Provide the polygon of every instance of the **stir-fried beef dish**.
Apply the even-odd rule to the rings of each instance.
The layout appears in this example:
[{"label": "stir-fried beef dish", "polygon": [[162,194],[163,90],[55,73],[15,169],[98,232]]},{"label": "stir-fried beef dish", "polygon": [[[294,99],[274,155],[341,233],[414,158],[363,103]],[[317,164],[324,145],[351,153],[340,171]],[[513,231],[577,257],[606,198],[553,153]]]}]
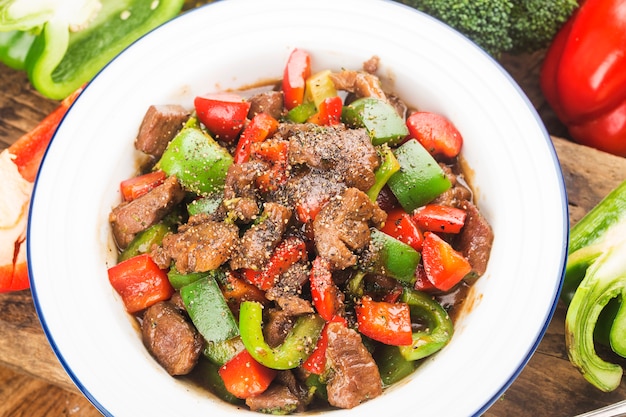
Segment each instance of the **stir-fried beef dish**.
[{"label": "stir-fried beef dish", "polygon": [[454,335],[454,323],[471,286],[487,271],[494,236],[488,220],[483,216],[462,167],[463,136],[445,116],[413,109],[408,98],[386,91],[377,74],[380,59],[372,57],[359,69],[311,71],[313,58],[304,50],[294,49],[286,62],[284,78],[267,88],[198,95],[191,107],[159,102],[148,108],[134,143],[149,161],[138,175],[120,183],[122,202],[110,211],[109,221],[119,252],[118,262],[108,268],[109,279],[128,311],[139,323],[144,347],[171,376],[195,381],[225,401],[262,413],[285,414],[325,408],[352,408],[383,395],[385,389],[418,369],[422,360],[444,348]]}]

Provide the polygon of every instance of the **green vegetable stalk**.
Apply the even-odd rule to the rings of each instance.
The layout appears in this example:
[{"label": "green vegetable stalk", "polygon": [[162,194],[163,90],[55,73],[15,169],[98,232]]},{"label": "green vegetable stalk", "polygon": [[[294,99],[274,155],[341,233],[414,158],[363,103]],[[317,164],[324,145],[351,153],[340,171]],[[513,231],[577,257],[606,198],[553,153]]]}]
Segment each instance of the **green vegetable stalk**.
[{"label": "green vegetable stalk", "polygon": [[504,52],[532,52],[547,47],[556,33],[578,6],[577,0],[395,0],[422,11],[442,21],[467,36],[497,59]]},{"label": "green vegetable stalk", "polygon": [[624,181],[576,224],[570,231],[570,243],[561,299],[569,303],[566,319],[566,343],[570,360],[581,372],[586,379],[599,389],[606,392],[614,390],[619,386],[624,371],[619,365],[607,362],[597,355],[594,344],[594,334],[599,329],[608,329],[607,340],[612,350],[622,357],[626,356],[626,266],[626,181]]}]

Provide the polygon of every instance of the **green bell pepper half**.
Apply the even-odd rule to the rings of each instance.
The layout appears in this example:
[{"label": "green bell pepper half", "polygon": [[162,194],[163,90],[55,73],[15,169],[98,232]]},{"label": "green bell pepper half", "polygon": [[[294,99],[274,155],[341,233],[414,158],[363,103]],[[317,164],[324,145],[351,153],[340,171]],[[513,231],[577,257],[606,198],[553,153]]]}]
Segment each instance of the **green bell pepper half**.
[{"label": "green bell pepper half", "polygon": [[394,153],[400,165],[400,170],[390,177],[387,184],[406,212],[410,213],[417,208],[429,202],[451,187],[451,182],[437,162],[425,148],[415,139],[410,139],[395,149]]},{"label": "green bell pepper half", "polygon": [[370,228],[370,240],[371,238],[370,249],[372,252],[372,256],[363,267],[367,272],[378,273],[392,277],[406,285],[412,285],[416,280],[416,270],[422,255],[410,246],[375,228]]},{"label": "green bell pepper half", "polygon": [[626,180],[603,199],[576,224],[571,228],[565,273],[561,296],[564,301],[569,304],[566,316],[565,328],[566,344],[570,360],[581,372],[588,381],[599,389],[606,392],[615,390],[621,382],[623,370],[620,365],[608,362],[598,356],[593,341],[598,341],[609,345],[616,354],[626,358],[626,275],[626,185]]},{"label": "green bell pepper half", "polygon": [[161,158],[157,163],[157,168],[163,170],[168,176],[175,175],[185,189],[201,196],[208,196],[222,191],[228,169],[233,162],[233,158],[227,149],[218,144],[208,133],[200,128],[196,118],[191,117],[187,123],[169,143]]},{"label": "green bell pepper half", "polygon": [[379,145],[386,143],[393,146],[401,142],[409,133],[404,119],[396,112],[395,108],[388,103],[380,99],[372,97],[366,97],[355,100],[347,106],[343,106],[341,118],[343,122],[350,127],[364,127],[367,131],[374,145]]},{"label": "green bell pepper half", "polygon": [[92,20],[85,22],[76,29],[63,14],[52,13],[43,24],[41,31],[34,39],[26,57],[24,67],[33,86],[44,96],[54,99],[63,99],[90,80],[111,60],[124,49],[146,33],[174,17],[181,11],[185,0],[165,0],[153,1],[131,0],[101,0],[101,7]]},{"label": "green bell pepper half", "polygon": [[412,321],[419,320],[426,323],[424,330],[414,331],[412,335],[412,344],[398,347],[401,354],[407,361],[413,361],[421,359],[431,355],[442,349],[450,340],[454,332],[453,322],[444,308],[428,294],[407,288],[404,288],[401,300],[409,305],[411,312]]},{"label": "green bell pepper half", "polygon": [[325,322],[319,315],[311,314],[299,316],[292,330],[281,345],[271,348],[264,339],[262,327],[263,322],[262,311],[263,307],[260,303],[252,301],[245,301],[240,305],[239,330],[243,343],[252,357],[260,363],[269,368],[283,370],[295,368],[305,361],[315,348]]},{"label": "green bell pepper half", "polygon": [[24,70],[26,57],[30,48],[37,35],[29,31],[19,31],[15,30],[4,32],[0,31],[0,61],[9,67],[18,70]]}]

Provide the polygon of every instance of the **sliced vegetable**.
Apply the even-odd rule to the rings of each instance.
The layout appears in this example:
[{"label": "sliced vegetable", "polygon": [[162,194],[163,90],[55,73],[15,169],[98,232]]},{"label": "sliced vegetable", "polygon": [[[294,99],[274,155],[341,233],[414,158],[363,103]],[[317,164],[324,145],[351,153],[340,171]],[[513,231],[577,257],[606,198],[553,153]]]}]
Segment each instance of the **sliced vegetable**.
[{"label": "sliced vegetable", "polygon": [[287,109],[291,110],[295,107],[302,104],[304,100],[306,81],[311,76],[311,62],[309,54],[305,51],[301,49],[294,49],[290,54],[284,69],[282,84],[282,88],[284,96],[284,104]]},{"label": "sliced vegetable", "polygon": [[240,96],[234,93],[221,92],[197,97],[194,100],[194,106],[198,118],[216,139],[228,142],[232,142],[238,137],[246,122],[251,103],[245,100]]},{"label": "sliced vegetable", "polygon": [[398,346],[403,345],[410,345],[412,341],[411,320],[409,306],[405,303],[392,303],[381,301],[374,301],[368,296],[364,296],[361,300],[359,304],[355,306],[355,310],[359,332],[372,339],[376,340],[385,344]]},{"label": "sliced vegetable", "polygon": [[331,71],[329,70],[324,70],[307,77],[305,84],[305,101],[313,102],[319,111],[323,102],[328,98],[337,97],[337,91],[334,83],[330,77]]},{"label": "sliced vegetable", "polygon": [[275,133],[278,127],[278,121],[268,114],[266,113],[257,113],[243,131],[236,148],[234,159],[235,163],[240,164],[248,161],[250,157],[250,146],[254,143],[261,142]]},{"label": "sliced vegetable", "polygon": [[413,220],[411,214],[407,213],[400,206],[388,212],[387,220],[381,230],[381,231],[410,246],[417,251],[421,251],[423,240],[423,233]]},{"label": "sliced vegetable", "polygon": [[137,234],[130,243],[120,254],[118,258],[118,262],[126,260],[141,254],[149,253],[153,245],[160,245],[164,236],[168,233],[172,231],[172,227],[162,222],[156,224]]},{"label": "sliced vegetable", "polygon": [[123,180],[120,184],[120,190],[124,201],[131,201],[155,188],[166,180],[166,173],[160,170],[156,170],[148,173]]},{"label": "sliced vegetable", "polygon": [[335,316],[325,324],[323,328],[319,339],[313,352],[302,365],[302,368],[314,374],[319,375],[324,373],[326,366],[326,351],[328,344],[328,322],[340,322],[347,326],[347,322],[342,316]]},{"label": "sliced vegetable", "polygon": [[186,190],[205,196],[222,190],[225,182],[226,173],[233,160],[228,150],[219,145],[214,139],[198,127],[196,119],[190,118],[187,124],[171,141],[157,164],[158,168],[162,170],[169,176],[175,175]]},{"label": "sliced vegetable", "polygon": [[343,301],[344,297],[342,293],[334,282],[332,276],[330,264],[326,259],[319,256],[313,261],[309,279],[313,304],[319,315],[326,321],[330,321],[342,311],[343,307]]},{"label": "sliced vegetable", "polygon": [[431,283],[438,289],[442,291],[448,291],[460,282],[472,269],[468,260],[459,252],[454,249],[451,245],[436,234],[432,232],[425,232],[422,252],[423,264],[426,275]]},{"label": "sliced vegetable", "polygon": [[229,403],[237,405],[241,405],[243,401],[232,394],[226,389],[223,378],[219,374],[219,368],[221,367],[208,360],[201,358],[193,372],[194,380],[202,387],[204,387],[221,399]]},{"label": "sliced vegetable", "polygon": [[342,99],[338,96],[335,96],[324,99],[319,106],[319,110],[317,114],[317,124],[325,126],[333,126],[339,124],[341,121],[341,117],[343,105]]},{"label": "sliced vegetable", "polygon": [[264,142],[252,143],[251,148],[252,154],[256,157],[271,163],[270,169],[257,177],[255,183],[261,192],[269,192],[276,191],[279,187],[287,181],[289,165],[288,160],[288,142],[284,140],[273,140]]},{"label": "sliced vegetable", "polygon": [[443,115],[429,112],[414,112],[408,117],[406,121],[410,136],[418,140],[429,152],[432,156],[442,156],[448,158],[454,158],[460,153],[463,143],[463,139],[461,134],[453,123]]},{"label": "sliced vegetable", "polygon": [[317,110],[313,102],[305,102],[288,111],[287,117],[291,121],[295,123],[302,123],[306,122],[309,118],[315,114]]},{"label": "sliced vegetable", "polygon": [[411,212],[417,208],[428,203],[451,187],[451,183],[438,163],[416,139],[411,139],[399,146],[394,153],[401,167],[399,171],[392,175],[387,183],[401,205],[407,212]]},{"label": "sliced vegetable", "polygon": [[167,273],[170,283],[174,288],[179,290],[183,287],[199,280],[213,275],[216,279],[218,275],[223,275],[223,273],[212,273],[215,271],[205,272],[193,272],[184,274],[179,272],[173,264]]},{"label": "sliced vegetable", "polygon": [[[86,10],[79,7],[52,8],[50,15],[43,21],[29,22],[34,25],[25,29],[23,21],[19,29],[24,31],[44,25],[30,47],[25,63],[25,68],[32,84],[42,94],[53,99],[63,99],[89,81],[110,61],[126,47],[148,32],[177,15],[183,6],[184,0],[162,0],[155,2],[132,0],[108,0],[106,1],[90,1]],[[70,9],[80,13],[79,19],[71,20],[77,15],[67,14]],[[37,16],[36,12],[30,16]]]},{"label": "sliced vegetable", "polygon": [[406,138],[409,132],[403,118],[399,116],[394,107],[388,103],[380,99],[372,97],[364,97],[356,100],[343,108],[342,118],[343,122],[350,126],[357,127],[365,127],[374,145],[380,145],[384,143],[391,145],[396,145]]},{"label": "sliced vegetable", "polygon": [[387,275],[396,279],[404,283],[411,284],[415,283],[415,272],[421,258],[421,254],[407,244],[400,241],[375,228],[370,228],[371,237],[372,265],[362,265],[367,271]]},{"label": "sliced vegetable", "polygon": [[148,254],[142,254],[119,263],[108,269],[108,275],[110,283],[121,297],[126,309],[130,313],[135,313],[145,309],[160,301],[168,300],[174,292],[173,288],[170,284],[165,271],[161,270]]},{"label": "sliced vegetable", "polygon": [[387,387],[396,383],[412,373],[415,369],[416,365],[416,361],[406,360],[402,355],[398,347],[391,345],[382,345],[374,352],[374,358],[378,366],[383,384]]},{"label": "sliced vegetable", "polygon": [[570,360],[582,373],[587,380],[599,389],[606,392],[614,390],[618,387],[622,378],[623,371],[620,365],[608,362],[598,356],[594,344],[594,331],[608,329],[608,335],[599,334],[600,339],[607,339],[613,352],[626,358],[626,266],[626,184],[625,180],[581,219],[570,231],[570,242],[563,286],[562,297],[565,302],[569,302],[566,318],[566,343]]},{"label": "sliced vegetable", "polygon": [[233,271],[228,271],[219,277],[218,283],[225,299],[234,314],[238,315],[239,309],[239,305],[244,301],[256,301],[262,304],[266,304],[268,301],[265,297],[265,293],[257,287],[236,276]]},{"label": "sliced vegetable", "polygon": [[462,209],[450,206],[433,204],[429,204],[415,210],[412,217],[414,221],[422,230],[440,233],[451,233],[455,234],[460,232],[464,225],[466,217],[466,212]]},{"label": "sliced vegetable", "polygon": [[238,398],[244,399],[261,394],[267,389],[277,374],[276,370],[265,367],[254,359],[247,350],[243,350],[227,363],[220,367],[218,375],[223,379],[226,390]]},{"label": "sliced vegetable", "polygon": [[241,304],[240,311],[240,329],[241,337],[248,352],[260,363],[270,368],[282,370],[295,368],[303,363],[314,350],[324,324],[324,320],[316,314],[303,315],[298,317],[292,330],[281,345],[271,348],[265,341],[262,328],[262,304],[251,301],[246,301]]},{"label": "sliced vegetable", "polygon": [[402,297],[402,301],[408,304],[410,308],[412,321],[415,322],[423,323],[422,330],[412,332],[412,343],[407,346],[399,346],[400,353],[406,360],[415,361],[434,354],[448,344],[454,332],[454,328],[453,323],[448,314],[439,303],[427,294],[417,291],[405,288]]},{"label": "sliced vegetable", "polygon": [[207,342],[223,342],[239,335],[239,331],[237,323],[216,281],[213,277],[206,277],[195,281],[185,286],[180,289],[180,294],[186,309],[194,325]]},{"label": "sliced vegetable", "polygon": [[400,165],[392,150],[386,143],[377,147],[378,153],[381,160],[381,164],[375,171],[375,184],[366,192],[371,201],[377,201],[380,194],[391,176],[400,170]]},{"label": "sliced vegetable", "polygon": [[0,31],[0,62],[2,62],[9,67],[18,70],[25,70],[25,61],[29,50],[36,37],[36,32],[13,30],[11,31]]}]

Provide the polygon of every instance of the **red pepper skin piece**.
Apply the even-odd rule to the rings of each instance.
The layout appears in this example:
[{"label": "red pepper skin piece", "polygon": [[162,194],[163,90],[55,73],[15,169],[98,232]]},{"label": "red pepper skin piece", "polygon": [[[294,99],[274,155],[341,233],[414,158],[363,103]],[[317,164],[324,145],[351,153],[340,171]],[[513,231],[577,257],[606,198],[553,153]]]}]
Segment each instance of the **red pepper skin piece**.
[{"label": "red pepper skin piece", "polygon": [[423,241],[423,236],[422,232],[412,218],[410,214],[404,211],[401,207],[391,209],[388,213],[387,219],[381,231],[407,244],[416,250],[421,252]]},{"label": "red pepper skin piece", "polygon": [[224,383],[226,389],[233,395],[241,399],[245,399],[263,393],[269,386],[277,374],[276,370],[268,368],[258,362],[244,349],[225,364],[219,368],[218,372]]},{"label": "red pepper skin piece", "polygon": [[34,182],[43,156],[59,124],[73,103],[83,90],[80,88],[62,101],[59,106],[48,115],[32,130],[21,137],[8,148],[9,152],[15,157],[13,160],[18,167],[18,170],[24,179],[30,182]]},{"label": "red pepper skin piece", "polygon": [[383,301],[373,301],[370,296],[365,296],[361,299],[361,303],[355,307],[359,332],[370,338],[386,344],[400,346],[412,344],[412,334],[410,312],[408,304],[404,303],[391,303]]},{"label": "red pepper skin piece", "polygon": [[436,234],[432,232],[424,232],[425,237],[422,252],[422,258],[425,272],[429,280],[438,290],[447,291],[451,289],[461,281],[472,269],[470,264],[465,257],[454,249],[451,245]]},{"label": "red pepper skin piece", "polygon": [[413,112],[407,119],[407,125],[409,132],[409,136],[416,139],[434,156],[441,156],[449,158],[454,158],[460,153],[463,143],[463,137],[454,124],[444,116],[436,113],[426,112]]},{"label": "red pepper skin piece", "polygon": [[622,0],[585,0],[556,35],[546,54],[541,72],[541,87],[545,97],[559,118],[568,128],[573,139],[579,143],[621,156],[626,156],[626,38],[626,16]]},{"label": "red pepper skin piece", "polygon": [[108,269],[108,276],[111,284],[121,297],[128,312],[135,313],[145,309],[160,301],[168,300],[174,294],[174,289],[169,282],[166,272],[160,269],[152,259],[149,254],[142,254],[121,262]]},{"label": "red pepper skin piece", "polygon": [[308,120],[309,122],[324,126],[333,126],[339,124],[341,120],[343,102],[340,96],[336,96],[325,98],[320,104],[319,111]]},{"label": "red pepper skin piece", "polygon": [[251,152],[250,148],[252,143],[261,142],[274,134],[278,128],[278,121],[268,114],[266,113],[257,113],[248,124],[243,131],[238,141],[234,156],[234,163],[239,164],[246,162],[249,160]]},{"label": "red pepper skin piece", "polygon": [[124,180],[120,184],[120,190],[124,201],[131,201],[145,194],[154,188],[162,184],[166,180],[166,175],[164,171],[158,170]]},{"label": "red pepper skin piece", "polygon": [[306,51],[299,49],[294,49],[291,53],[284,69],[282,84],[282,88],[284,96],[284,104],[288,111],[303,103],[306,83],[306,79],[311,76],[311,60],[309,55]]},{"label": "red pepper skin piece", "polygon": [[464,225],[466,217],[466,211],[459,208],[449,206],[433,204],[429,204],[415,210],[412,216],[414,222],[419,226],[421,230],[442,233],[451,233],[455,234],[460,232]]},{"label": "red pepper skin piece", "polygon": [[232,271],[227,271],[226,276],[224,281],[219,283],[220,288],[228,305],[237,318],[240,304],[245,301],[256,301],[262,304],[266,304],[268,301],[265,297],[265,293],[257,287],[236,276]]},{"label": "red pepper skin piece", "polygon": [[198,118],[213,135],[217,139],[228,142],[234,141],[242,130],[247,119],[248,112],[251,106],[250,102],[246,101],[238,95],[233,93],[216,93],[203,96],[197,96],[194,100],[194,106],[196,110]]},{"label": "red pepper skin piece", "polygon": [[316,345],[315,349],[312,354],[308,357],[306,361],[302,363],[302,367],[306,370],[317,375],[321,375],[325,371],[326,363],[326,351],[328,344],[328,331],[327,333],[328,324],[332,322],[338,322],[343,323],[347,328],[347,323],[346,319],[340,316],[334,316],[330,321],[326,322]]},{"label": "red pepper skin piece", "polygon": [[325,259],[318,256],[313,262],[309,278],[313,303],[315,308],[318,313],[324,320],[329,321],[339,314],[343,308],[343,295],[333,280],[331,270],[330,263]]},{"label": "red pepper skin piece", "polygon": [[256,182],[257,187],[263,192],[269,192],[274,191],[288,179],[288,142],[281,140],[279,141],[275,140],[273,141],[268,141],[252,143],[250,147],[252,156],[262,159],[271,163],[272,165],[270,169],[257,177]]},{"label": "red pepper skin piece", "polygon": [[266,291],[272,287],[279,276],[290,268],[294,264],[299,261],[303,261],[307,259],[306,243],[301,239],[292,235],[281,241],[272,254],[267,263],[261,271],[254,271],[246,268],[242,271],[246,279],[251,283],[255,285],[262,290]]},{"label": "red pepper skin piece", "polygon": [[416,280],[414,284],[414,289],[418,291],[426,292],[430,292],[437,291],[437,289],[432,283],[429,279],[425,272],[423,264],[419,264],[416,270]]}]

